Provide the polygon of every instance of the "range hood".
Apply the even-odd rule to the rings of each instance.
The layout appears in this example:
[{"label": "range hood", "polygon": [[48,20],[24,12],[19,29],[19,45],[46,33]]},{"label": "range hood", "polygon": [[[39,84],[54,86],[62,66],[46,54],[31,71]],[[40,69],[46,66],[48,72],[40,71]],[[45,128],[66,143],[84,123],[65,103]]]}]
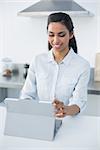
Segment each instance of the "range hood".
[{"label": "range hood", "polygon": [[31,16],[29,17],[38,16],[46,16],[50,14],[50,13],[59,12],[61,11],[62,12],[68,13],[69,15],[74,16],[93,16],[93,14],[84,8],[74,1],[72,0],[42,0],[25,9],[19,12],[18,11],[18,15],[25,16]]}]

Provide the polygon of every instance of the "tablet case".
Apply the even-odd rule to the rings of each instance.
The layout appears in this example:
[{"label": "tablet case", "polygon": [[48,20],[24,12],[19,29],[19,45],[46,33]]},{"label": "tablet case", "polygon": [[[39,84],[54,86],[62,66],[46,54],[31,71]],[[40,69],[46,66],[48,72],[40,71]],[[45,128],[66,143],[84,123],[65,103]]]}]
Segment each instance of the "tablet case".
[{"label": "tablet case", "polygon": [[5,135],[21,137],[31,138],[45,140],[53,140],[56,134],[62,123],[62,120],[59,120],[54,117],[54,108],[53,110],[52,104],[48,103],[40,103],[37,101],[25,99],[26,100],[14,99],[6,98],[4,102],[5,102],[7,110],[6,116],[4,133]]}]

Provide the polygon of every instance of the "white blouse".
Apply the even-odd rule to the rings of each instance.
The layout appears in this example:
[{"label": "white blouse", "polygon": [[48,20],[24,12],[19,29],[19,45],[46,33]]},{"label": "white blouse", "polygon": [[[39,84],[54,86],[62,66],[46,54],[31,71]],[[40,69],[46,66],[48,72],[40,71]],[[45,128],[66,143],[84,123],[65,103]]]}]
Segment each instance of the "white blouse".
[{"label": "white blouse", "polygon": [[50,101],[52,102],[55,98],[59,100],[64,102],[64,104],[69,105],[75,104],[79,106],[81,111],[83,110],[86,105],[87,97],[87,87],[89,79],[90,73],[90,66],[88,62],[83,58],[77,54],[71,49],[69,52],[59,64],[55,61],[52,53],[52,50],[46,53],[42,54],[39,55],[35,57],[30,65],[29,72],[28,70],[28,75],[26,79],[25,83],[21,92],[20,98],[23,99],[30,98],[28,99],[33,99],[41,101]]}]

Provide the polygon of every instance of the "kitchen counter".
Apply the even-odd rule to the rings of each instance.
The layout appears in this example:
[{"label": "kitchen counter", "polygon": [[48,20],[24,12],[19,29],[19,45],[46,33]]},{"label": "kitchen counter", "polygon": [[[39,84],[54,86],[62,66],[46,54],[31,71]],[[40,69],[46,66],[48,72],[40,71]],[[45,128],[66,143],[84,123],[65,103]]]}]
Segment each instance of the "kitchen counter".
[{"label": "kitchen counter", "polygon": [[88,86],[88,94],[91,94],[100,95],[100,82],[92,81],[91,81]]},{"label": "kitchen counter", "polygon": [[19,97],[20,92],[24,84],[25,80],[23,76],[24,68],[24,64],[13,64],[13,71],[10,77],[3,76],[1,72],[0,73],[0,102],[1,102],[7,97],[12,97],[16,98]]},{"label": "kitchen counter", "polygon": [[90,79],[88,86],[88,94],[91,94],[100,95],[100,81],[94,81],[94,68],[91,68],[91,72]]},{"label": "kitchen counter", "polygon": [[[55,141],[47,141],[32,139],[18,137],[8,136],[3,134],[4,130],[5,117],[6,115],[6,110],[4,106],[0,106],[0,149],[5,150],[23,150],[21,149],[28,150],[67,150],[65,149],[72,150],[99,150],[100,148],[100,117],[86,116],[81,116],[67,117],[63,119],[63,123],[54,140]],[[40,126],[41,128],[41,125]]]},{"label": "kitchen counter", "polygon": [[22,88],[25,81],[25,80],[23,76],[23,71],[24,69],[23,64],[14,64],[15,66],[14,70],[11,76],[9,77],[2,76],[2,74],[0,74],[0,88]]}]

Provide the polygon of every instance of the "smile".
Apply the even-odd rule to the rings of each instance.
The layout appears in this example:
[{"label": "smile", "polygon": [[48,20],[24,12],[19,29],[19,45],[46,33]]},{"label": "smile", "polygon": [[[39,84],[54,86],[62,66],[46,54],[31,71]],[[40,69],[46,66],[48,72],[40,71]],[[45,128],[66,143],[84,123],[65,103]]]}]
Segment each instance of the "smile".
[{"label": "smile", "polygon": [[57,44],[53,46],[56,48],[60,48],[61,45]]}]

